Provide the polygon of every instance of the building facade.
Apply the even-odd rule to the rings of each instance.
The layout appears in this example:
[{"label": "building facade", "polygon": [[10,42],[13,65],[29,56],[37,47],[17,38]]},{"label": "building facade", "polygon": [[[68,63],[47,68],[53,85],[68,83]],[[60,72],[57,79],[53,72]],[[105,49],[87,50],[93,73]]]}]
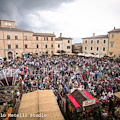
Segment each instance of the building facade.
[{"label": "building facade", "polygon": [[82,53],[82,43],[74,43],[76,44],[72,44],[72,53]]},{"label": "building facade", "polygon": [[62,37],[62,33],[60,33],[60,37],[56,38],[55,41],[55,53],[60,53],[61,50],[63,50],[67,53],[71,53],[72,51],[72,38],[70,38]]},{"label": "building facade", "polygon": [[109,45],[108,52],[108,56],[113,57],[115,58],[120,57],[120,29],[115,29],[115,28],[107,33],[109,33]]},{"label": "building facade", "polygon": [[0,56],[5,57],[9,60],[9,59],[13,59],[17,57],[17,56],[21,57],[26,54],[36,53],[39,56],[43,54],[50,54],[50,55],[54,53],[55,51],[55,34],[51,33],[34,33],[34,32],[21,29],[15,28],[15,21],[4,20],[0,20],[0,52]]},{"label": "building facade", "polygon": [[83,48],[82,46],[83,53],[87,53],[91,54],[91,53],[95,54],[104,55],[102,56],[107,55],[108,51],[108,35],[103,35],[95,36],[95,35],[94,33],[92,37],[81,38],[83,39]]}]

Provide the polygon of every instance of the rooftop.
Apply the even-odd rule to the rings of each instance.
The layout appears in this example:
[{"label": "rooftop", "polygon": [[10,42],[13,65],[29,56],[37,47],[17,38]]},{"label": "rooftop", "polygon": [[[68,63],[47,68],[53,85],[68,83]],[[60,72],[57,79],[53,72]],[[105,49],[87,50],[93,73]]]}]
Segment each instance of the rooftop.
[{"label": "rooftop", "polygon": [[31,32],[34,33],[31,31],[29,31],[21,29],[16,28],[4,27],[0,27],[0,30],[11,31],[24,32]]},{"label": "rooftop", "polygon": [[[17,120],[31,120],[29,119],[34,120],[64,120],[63,116],[58,106],[57,101],[54,94],[52,90],[38,90],[30,93],[24,94],[23,93],[20,105],[18,112],[18,114],[23,113],[27,114],[27,117],[25,118],[21,117],[17,117]],[[45,114],[48,116],[40,118],[38,117],[30,117],[30,114]]]},{"label": "rooftop", "polygon": [[87,37],[81,39],[90,39],[103,38],[108,38],[108,35],[99,35],[97,36]]},{"label": "rooftop", "polygon": [[[86,91],[80,91],[77,89],[70,94],[66,96],[67,101],[70,103],[73,109],[76,109],[77,112],[82,112],[83,111],[83,107],[86,109],[84,110],[92,109],[100,106],[100,102],[97,100],[91,95]],[[94,102],[90,104],[86,105],[83,104],[83,102],[88,101],[88,104],[90,100],[94,100]]]},{"label": "rooftop", "polygon": [[55,34],[51,33],[34,33],[33,36],[42,36],[51,37],[55,37]]},{"label": "rooftop", "polygon": [[82,45],[82,43],[73,43],[75,44],[71,44],[74,45]]},{"label": "rooftop", "polygon": [[114,29],[108,32],[108,33],[115,32],[120,32],[120,28],[116,29],[114,27]]},{"label": "rooftop", "polygon": [[4,21],[15,22],[15,21],[8,20],[4,20],[0,19],[0,21]]},{"label": "rooftop", "polygon": [[64,37],[57,37],[59,38],[55,38],[55,40],[60,41],[64,39],[73,39],[69,37],[70,38]]}]

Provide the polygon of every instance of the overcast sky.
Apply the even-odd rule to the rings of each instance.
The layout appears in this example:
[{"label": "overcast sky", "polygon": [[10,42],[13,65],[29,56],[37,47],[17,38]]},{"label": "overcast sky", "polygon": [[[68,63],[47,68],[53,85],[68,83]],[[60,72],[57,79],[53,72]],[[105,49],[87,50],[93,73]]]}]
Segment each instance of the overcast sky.
[{"label": "overcast sky", "polygon": [[120,29],[120,0],[0,0],[0,19],[4,19],[13,20],[16,22],[16,27],[24,29],[29,30],[31,29],[33,32],[37,32],[42,33],[42,32],[47,33],[51,33],[55,32],[55,34],[58,38],[60,33],[65,37],[72,37],[73,39],[73,43],[77,43],[81,42],[81,38],[85,37],[89,37],[93,35],[94,32],[96,35],[107,34],[107,32],[111,30],[115,27]]}]

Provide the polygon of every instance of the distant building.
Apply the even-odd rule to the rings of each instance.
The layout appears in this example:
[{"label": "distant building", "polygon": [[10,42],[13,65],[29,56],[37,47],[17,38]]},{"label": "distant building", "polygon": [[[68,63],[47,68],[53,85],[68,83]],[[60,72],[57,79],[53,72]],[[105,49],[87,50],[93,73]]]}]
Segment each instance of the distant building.
[{"label": "distant building", "polygon": [[82,51],[82,43],[74,43],[76,44],[72,44],[72,53],[81,53]]},{"label": "distant building", "polygon": [[92,37],[81,38],[83,39],[83,53],[90,53],[102,55],[105,56],[103,55],[107,55],[108,51],[108,35],[103,35],[95,36],[95,35],[94,33]]},{"label": "distant building", "polygon": [[115,58],[120,57],[120,29],[115,29],[115,28],[107,33],[109,33],[109,43],[108,56],[113,57]]},{"label": "distant building", "polygon": [[60,53],[61,50],[63,50],[67,53],[71,53],[72,51],[72,38],[70,38],[62,37],[62,33],[60,33],[60,37],[56,38],[55,39],[55,53]]},{"label": "distant building", "polygon": [[54,53],[55,51],[55,34],[51,33],[34,33],[34,32],[21,29],[15,28],[15,21],[4,20],[0,20],[0,56],[5,57],[9,60],[16,58],[17,56],[21,57],[25,55],[30,55],[28,54],[34,53],[39,56],[43,54],[50,54],[50,55]]}]

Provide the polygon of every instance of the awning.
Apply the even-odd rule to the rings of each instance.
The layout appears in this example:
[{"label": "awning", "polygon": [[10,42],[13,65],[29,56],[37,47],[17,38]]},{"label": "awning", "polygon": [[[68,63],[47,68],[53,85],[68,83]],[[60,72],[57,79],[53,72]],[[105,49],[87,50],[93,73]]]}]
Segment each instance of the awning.
[{"label": "awning", "polygon": [[23,55],[27,54],[31,54],[28,52],[24,53],[23,54]]},{"label": "awning", "polygon": [[76,55],[80,56],[84,56],[86,54],[84,53],[79,53]]},{"label": "awning", "polygon": [[54,55],[62,55],[59,53],[54,53]]},{"label": "awning", "polygon": [[[96,99],[86,91],[83,91],[84,94],[91,99]],[[97,99],[96,102],[99,102]]]},{"label": "awning", "polygon": [[77,55],[74,53],[64,53],[67,55]]},{"label": "awning", "polygon": [[76,108],[81,107],[74,97],[71,95],[67,95],[68,97],[74,105]]}]

